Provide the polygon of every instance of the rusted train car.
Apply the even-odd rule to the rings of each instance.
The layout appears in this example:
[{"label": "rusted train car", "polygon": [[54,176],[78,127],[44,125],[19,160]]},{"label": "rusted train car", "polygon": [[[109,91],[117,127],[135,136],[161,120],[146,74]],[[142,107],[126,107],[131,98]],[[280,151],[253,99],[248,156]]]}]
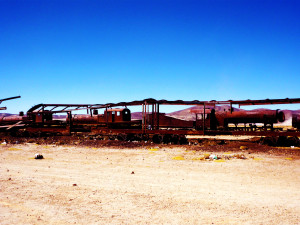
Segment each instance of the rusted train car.
[{"label": "rusted train car", "polygon": [[[27,133],[62,134],[69,134],[79,132],[84,132],[93,135],[114,138],[132,140],[148,139],[151,138],[157,142],[163,141],[178,140],[182,137],[188,135],[215,135],[222,134],[231,135],[292,136],[300,136],[300,119],[299,115],[293,115],[293,123],[294,131],[284,132],[274,128],[273,124],[285,121],[285,115],[283,111],[277,110],[251,111],[234,111],[232,107],[226,111],[215,111],[214,106],[218,104],[253,104],[278,103],[284,104],[287,102],[300,103],[300,99],[259,100],[231,101],[220,102],[212,101],[207,102],[199,101],[170,101],[162,100],[146,99],[141,101],[125,102],[113,104],[84,105],[44,104],[37,105],[28,110],[26,115],[21,114],[17,116],[0,117],[0,129],[5,130],[13,128],[18,129],[23,128]],[[189,111],[194,115],[193,120],[180,119],[168,115],[159,111],[159,106],[164,104],[171,105],[202,105],[202,109]],[[142,106],[142,116],[138,119],[132,119],[129,106]],[[87,114],[73,114],[78,110],[87,110]],[[57,117],[57,113],[64,113],[64,116]],[[103,113],[98,113],[99,108],[103,110]]]}]

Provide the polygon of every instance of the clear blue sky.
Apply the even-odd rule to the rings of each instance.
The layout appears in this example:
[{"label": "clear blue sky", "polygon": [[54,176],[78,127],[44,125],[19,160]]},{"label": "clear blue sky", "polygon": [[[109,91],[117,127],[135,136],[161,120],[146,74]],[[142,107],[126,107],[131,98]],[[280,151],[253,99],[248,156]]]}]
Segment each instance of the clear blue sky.
[{"label": "clear blue sky", "polygon": [[224,0],[191,1],[187,0],[118,0],[88,1],[68,0],[28,1],[0,0],[0,75],[1,79],[0,98],[22,95],[21,99],[4,102],[0,106],[7,106],[9,112],[27,111],[31,106],[41,103],[103,103],[138,100],[148,98],[175,100],[179,99],[188,100],[228,100],[278,98],[300,98],[300,1]]}]

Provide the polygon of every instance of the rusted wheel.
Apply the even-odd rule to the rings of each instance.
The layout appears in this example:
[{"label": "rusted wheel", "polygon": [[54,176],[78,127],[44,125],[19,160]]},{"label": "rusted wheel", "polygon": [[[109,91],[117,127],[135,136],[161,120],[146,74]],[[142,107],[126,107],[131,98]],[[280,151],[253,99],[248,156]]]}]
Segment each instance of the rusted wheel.
[{"label": "rusted wheel", "polygon": [[133,134],[127,134],[126,139],[126,141],[134,141],[135,139],[135,135]]},{"label": "rusted wheel", "polygon": [[125,141],[126,139],[126,135],[124,134],[120,134],[117,136],[117,140],[121,141]]},{"label": "rusted wheel", "polygon": [[170,143],[172,139],[172,136],[169,134],[167,134],[163,136],[163,143],[166,144]]},{"label": "rusted wheel", "polygon": [[162,142],[163,138],[161,135],[157,134],[156,134],[154,135],[153,135],[152,139],[153,143],[160,144]]},{"label": "rusted wheel", "polygon": [[179,140],[179,135],[172,135],[171,143],[174,144],[178,144]]},{"label": "rusted wheel", "polygon": [[189,143],[188,142],[187,138],[183,135],[179,137],[179,143],[182,145]]}]

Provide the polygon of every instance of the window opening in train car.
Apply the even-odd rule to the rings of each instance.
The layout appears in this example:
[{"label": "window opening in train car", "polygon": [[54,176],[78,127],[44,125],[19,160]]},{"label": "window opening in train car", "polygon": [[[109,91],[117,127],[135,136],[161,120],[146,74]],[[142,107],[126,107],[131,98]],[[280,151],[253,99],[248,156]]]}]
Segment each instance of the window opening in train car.
[{"label": "window opening in train car", "polygon": [[117,113],[117,116],[120,116],[121,114],[119,110]]}]

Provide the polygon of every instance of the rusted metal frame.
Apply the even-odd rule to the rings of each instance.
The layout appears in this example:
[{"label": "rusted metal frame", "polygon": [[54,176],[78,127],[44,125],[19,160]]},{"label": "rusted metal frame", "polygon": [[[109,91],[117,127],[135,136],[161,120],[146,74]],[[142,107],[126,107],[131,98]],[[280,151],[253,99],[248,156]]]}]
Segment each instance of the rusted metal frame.
[{"label": "rusted metal frame", "polygon": [[[68,106],[64,108],[63,107],[62,111],[65,111],[65,109],[70,108]],[[68,109],[68,111],[69,111],[69,110]]]},{"label": "rusted metal frame", "polygon": [[157,109],[157,103],[154,103],[153,105],[154,109],[152,115],[153,126],[153,130],[159,129],[156,127],[158,127],[157,122],[158,115],[157,112],[158,107]]},{"label": "rusted metal frame", "polygon": [[142,104],[142,131],[144,131],[144,104]]},{"label": "rusted metal frame", "polygon": [[68,123],[69,127],[69,133],[71,134],[73,126],[72,121],[72,113],[73,112],[69,111],[68,110],[67,115],[69,119],[69,125]]},{"label": "rusted metal frame", "polygon": [[300,98],[293,98],[291,99],[287,98],[285,99],[274,99],[256,100],[246,100],[236,101],[232,101],[233,104],[237,104],[241,106],[252,105],[264,105],[281,104],[293,104],[300,103]]},{"label": "rusted metal frame", "polygon": [[146,133],[147,125],[147,101],[144,101],[143,108],[143,116],[142,121],[143,121],[142,125],[142,129],[144,133]]},{"label": "rusted metal frame", "polygon": [[[51,111],[53,113],[58,113],[70,111],[74,111],[79,110],[88,109],[93,105],[87,104],[38,104],[29,109],[27,112],[32,112],[36,111],[38,112],[42,109],[40,108],[54,107],[48,111]],[[53,110],[59,107],[64,107],[63,109],[57,110],[55,111]],[[71,109],[73,108],[71,107],[77,107],[75,108]],[[66,110],[67,109],[69,110]]]},{"label": "rusted metal frame", "polygon": [[147,123],[148,125],[147,130],[149,128],[150,122],[150,106],[151,105],[147,104]]},{"label": "rusted metal frame", "polygon": [[11,99],[21,98],[21,96],[14,96],[16,97],[12,97],[1,99],[0,100],[0,104],[4,101],[13,100]]},{"label": "rusted metal frame", "polygon": [[44,111],[45,107],[43,105],[42,110],[42,124],[44,127]]},{"label": "rusted metal frame", "polygon": [[108,110],[107,112],[108,108],[106,106],[106,125],[108,128]]},{"label": "rusted metal frame", "polygon": [[159,103],[157,103],[157,114],[156,112],[157,117],[157,121],[155,122],[157,122],[157,126],[156,129],[159,130],[159,115],[160,111],[159,107]]},{"label": "rusted metal frame", "polygon": [[207,105],[211,104],[216,105],[216,104],[221,105],[227,104],[238,105],[258,105],[279,104],[289,104],[300,103],[300,98],[296,98],[292,99],[286,98],[288,99],[277,99],[255,100],[238,100],[216,101],[215,100],[209,101],[197,101],[199,100],[189,101],[178,100],[172,101],[164,100],[146,99],[138,101],[125,102],[115,103],[102,104],[94,105],[91,107],[92,109],[110,107],[114,107],[128,105],[128,106],[141,105],[146,101],[148,104],[152,104],[173,105],[202,105],[206,104]]},{"label": "rusted metal frame", "polygon": [[155,118],[154,108],[154,104],[150,104],[152,105],[152,110],[151,123],[151,129],[154,129],[154,118],[155,120],[154,116]]},{"label": "rusted metal frame", "polygon": [[205,133],[205,102],[203,105],[203,111],[204,109],[203,114],[203,136]]},{"label": "rusted metal frame", "polygon": [[53,108],[48,111],[52,111],[58,107],[59,106],[54,106]]}]

